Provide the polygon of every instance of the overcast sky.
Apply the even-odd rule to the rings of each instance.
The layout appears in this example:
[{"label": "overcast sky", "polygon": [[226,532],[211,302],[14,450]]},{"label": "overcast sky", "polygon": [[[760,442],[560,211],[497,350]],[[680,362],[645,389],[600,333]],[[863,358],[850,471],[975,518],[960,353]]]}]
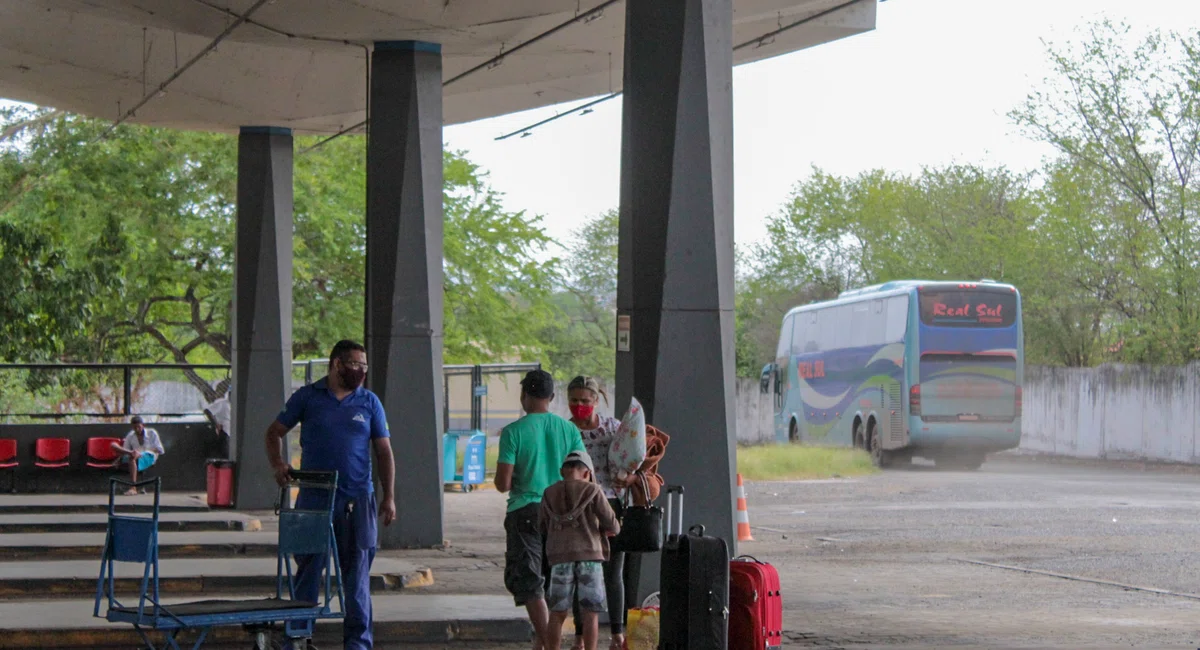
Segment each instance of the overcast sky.
[{"label": "overcast sky", "polygon": [[[1042,40],[1063,41],[1076,37],[1076,28],[1103,17],[1126,22],[1139,31],[1158,28],[1192,31],[1200,27],[1200,0],[888,0],[879,6],[876,31],[734,69],[735,215],[738,245],[760,240],[765,234],[764,218],[783,204],[791,187],[815,166],[844,175],[875,168],[913,172],[924,166],[960,162],[1003,164],[1020,170],[1036,166],[1048,150],[1019,136],[1006,116],[1048,72]],[[619,204],[620,99],[600,104],[592,114],[568,116],[533,131],[532,136],[495,142],[494,138],[552,116],[559,108],[542,109],[446,128],[446,146],[467,151],[470,158],[490,172],[493,187],[505,193],[506,208],[544,215],[548,233],[564,239],[581,220]]]}]

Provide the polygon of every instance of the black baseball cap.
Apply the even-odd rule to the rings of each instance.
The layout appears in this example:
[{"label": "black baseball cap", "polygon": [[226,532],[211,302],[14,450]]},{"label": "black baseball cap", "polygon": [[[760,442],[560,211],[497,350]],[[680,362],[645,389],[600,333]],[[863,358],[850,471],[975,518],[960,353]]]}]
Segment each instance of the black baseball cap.
[{"label": "black baseball cap", "polygon": [[523,392],[528,396],[537,399],[550,399],[554,394],[554,381],[551,374],[543,370],[538,369],[528,372],[522,380],[521,385]]}]

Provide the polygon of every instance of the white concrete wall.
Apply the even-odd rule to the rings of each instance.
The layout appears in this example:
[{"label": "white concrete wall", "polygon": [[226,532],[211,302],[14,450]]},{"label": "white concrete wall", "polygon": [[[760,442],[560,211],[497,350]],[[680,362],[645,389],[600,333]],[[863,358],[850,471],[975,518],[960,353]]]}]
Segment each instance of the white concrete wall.
[{"label": "white concrete wall", "polygon": [[756,444],[774,441],[774,407],[772,395],[761,393],[758,380],[739,378],[736,382],[736,416],[737,438],[739,443]]},{"label": "white concrete wall", "polygon": [[1112,365],[1086,369],[1075,369],[1026,366],[1021,450],[1084,458],[1129,459],[1197,463],[1197,428],[1200,424],[1200,363],[1186,367],[1159,367]]}]

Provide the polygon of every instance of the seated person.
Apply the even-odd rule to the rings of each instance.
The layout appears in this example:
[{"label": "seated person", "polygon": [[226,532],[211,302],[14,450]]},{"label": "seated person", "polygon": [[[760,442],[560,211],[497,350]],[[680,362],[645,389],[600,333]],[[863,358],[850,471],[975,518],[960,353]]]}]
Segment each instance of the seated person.
[{"label": "seated person", "polygon": [[209,457],[226,460],[230,458],[231,438],[230,434],[231,406],[227,397],[222,397],[209,405],[203,412],[213,426],[216,433],[216,439],[206,446],[210,452]]},{"label": "seated person", "polygon": [[[133,428],[126,436],[123,444],[112,443],[112,448],[122,456],[116,463],[128,463],[131,481],[136,483],[138,479],[138,474],[147,470],[165,453],[158,433],[155,429],[145,427],[143,419],[139,416],[134,416],[131,420]],[[132,487],[123,494],[128,495],[137,495],[137,489]]]}]

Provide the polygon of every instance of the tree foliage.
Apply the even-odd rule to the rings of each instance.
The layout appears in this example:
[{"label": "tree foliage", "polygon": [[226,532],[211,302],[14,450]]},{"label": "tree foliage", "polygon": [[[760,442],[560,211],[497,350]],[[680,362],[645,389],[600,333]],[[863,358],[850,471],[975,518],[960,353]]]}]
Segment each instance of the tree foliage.
[{"label": "tree foliage", "polygon": [[[231,359],[230,328],[236,215],[237,139],[226,135],[183,132],[123,125],[108,133],[109,123],[59,112],[17,109],[0,115],[0,265],[11,265],[15,282],[4,284],[4,308],[23,318],[5,318],[5,340],[12,342],[0,355],[11,360],[225,362]],[[486,184],[486,175],[459,153],[445,153],[445,357],[448,362],[480,362],[542,353],[537,336],[554,310],[550,297],[556,282],[558,261],[543,254],[548,243],[537,218],[504,210],[499,195]],[[363,138],[350,135],[295,158],[294,356],[322,357],[339,338],[362,338],[365,238],[365,151]],[[189,372],[189,378],[211,401],[225,388],[211,377]]]},{"label": "tree foliage", "polygon": [[[1102,276],[1105,287],[1091,287],[1107,309],[1100,320],[1120,333],[1119,345],[1128,360],[1179,364],[1200,359],[1200,223],[1197,200],[1200,143],[1200,35],[1156,32],[1136,42],[1129,27],[1106,21],[1095,24],[1077,41],[1047,48],[1055,72],[1011,116],[1032,137],[1051,145],[1061,153],[1061,162],[1050,169],[1050,186],[1068,195],[1079,189],[1094,234],[1078,241],[1077,255],[1094,257],[1086,282],[1094,286]],[[1068,178],[1080,181],[1081,188],[1063,187]],[[1071,206],[1058,203],[1061,212],[1069,212]]]},{"label": "tree foliage", "polygon": [[541,333],[541,339],[546,342],[548,365],[555,374],[568,378],[578,375],[589,375],[611,380],[615,379],[615,342],[619,215],[617,210],[609,210],[584,224],[575,231],[566,246],[562,286],[553,298],[558,314]]}]

